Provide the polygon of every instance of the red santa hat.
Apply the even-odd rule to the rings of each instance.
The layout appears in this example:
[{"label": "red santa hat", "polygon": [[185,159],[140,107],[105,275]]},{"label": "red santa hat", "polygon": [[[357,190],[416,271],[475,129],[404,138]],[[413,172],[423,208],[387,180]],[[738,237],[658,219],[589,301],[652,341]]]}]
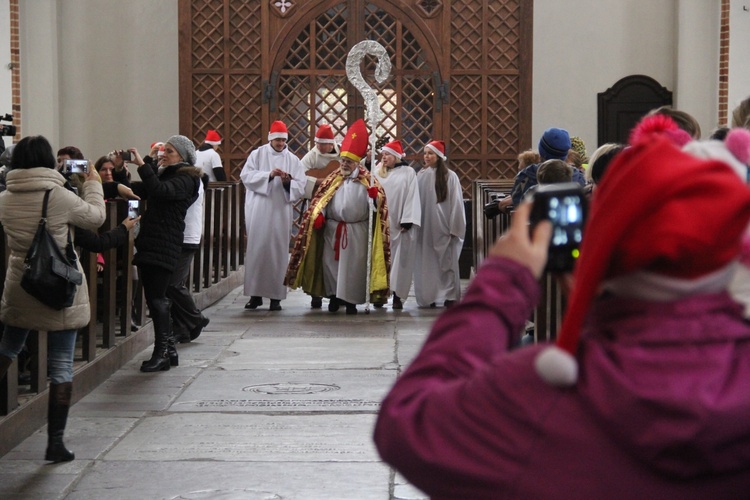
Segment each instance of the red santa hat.
[{"label": "red santa hat", "polygon": [[318,127],[315,136],[315,142],[325,144],[334,144],[334,135],[331,126],[327,124],[323,124]]},{"label": "red santa hat", "polygon": [[152,149],[156,146],[158,146],[160,147],[164,145],[164,143],[159,141],[156,141],[152,143],[151,142],[150,149]]},{"label": "red santa hat", "polygon": [[211,145],[220,145],[222,141],[221,137],[216,130],[208,130],[204,142]]},{"label": "red santa hat", "polygon": [[348,158],[358,162],[363,158],[366,153],[369,140],[367,128],[363,119],[359,119],[348,128],[346,135],[341,145],[340,152],[340,157]]},{"label": "red santa hat", "polygon": [[277,120],[272,123],[270,129],[268,136],[268,140],[270,141],[274,139],[288,139],[288,130],[285,124],[281,121]]},{"label": "red santa hat", "polygon": [[722,268],[738,257],[741,249],[741,237],[750,219],[750,192],[731,167],[722,161],[701,159],[680,150],[671,137],[655,134],[625,150],[615,158],[598,188],[587,224],[580,255],[574,274],[576,285],[569,299],[567,310],[554,347],[545,348],[535,360],[535,368],[542,378],[552,385],[563,387],[575,385],[578,377],[578,366],[575,358],[583,323],[598,289],[605,280],[645,270],[669,278],[696,280]]},{"label": "red santa hat", "polygon": [[401,160],[404,156],[403,149],[400,141],[396,140],[384,145],[381,150],[383,153],[387,153],[392,155]]},{"label": "red santa hat", "polygon": [[428,143],[424,148],[429,149],[436,153],[443,161],[447,160],[445,153],[445,145],[444,141],[438,140]]}]

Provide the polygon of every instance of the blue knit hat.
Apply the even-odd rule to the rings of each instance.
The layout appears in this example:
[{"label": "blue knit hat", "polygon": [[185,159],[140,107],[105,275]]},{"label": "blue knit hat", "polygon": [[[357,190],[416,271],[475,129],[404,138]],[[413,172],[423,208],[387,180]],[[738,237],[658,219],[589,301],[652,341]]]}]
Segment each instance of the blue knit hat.
[{"label": "blue knit hat", "polygon": [[557,128],[549,128],[543,133],[538,146],[539,153],[544,160],[555,159],[565,160],[571,147],[571,142],[569,134],[566,130]]}]

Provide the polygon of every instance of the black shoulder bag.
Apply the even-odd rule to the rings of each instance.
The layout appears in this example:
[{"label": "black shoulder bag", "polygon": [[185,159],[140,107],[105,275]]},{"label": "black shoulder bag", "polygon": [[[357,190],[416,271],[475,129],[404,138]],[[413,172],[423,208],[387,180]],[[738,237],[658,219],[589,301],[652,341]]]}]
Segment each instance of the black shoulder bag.
[{"label": "black shoulder bag", "polygon": [[68,243],[66,249],[66,255],[64,255],[46,228],[46,223],[48,199],[51,190],[47,190],[44,197],[42,214],[37,231],[25,259],[21,286],[29,294],[44,304],[54,309],[59,310],[69,307],[73,304],[77,288],[83,281],[83,276],[77,267],[77,260],[68,228]]}]

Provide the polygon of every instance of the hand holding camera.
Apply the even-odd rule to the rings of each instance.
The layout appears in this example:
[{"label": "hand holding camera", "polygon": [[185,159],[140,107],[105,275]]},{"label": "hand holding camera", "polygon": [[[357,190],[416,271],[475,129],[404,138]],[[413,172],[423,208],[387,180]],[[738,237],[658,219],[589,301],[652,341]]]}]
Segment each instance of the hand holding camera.
[{"label": "hand holding camera", "polygon": [[547,261],[548,249],[552,231],[552,224],[548,221],[541,221],[529,232],[529,217],[533,206],[528,200],[519,206],[515,212],[509,230],[500,237],[489,251],[489,255],[508,258],[530,269],[534,277],[538,279],[542,276]]},{"label": "hand holding camera", "polygon": [[552,224],[552,236],[549,246],[549,252],[546,269],[553,272],[571,272],[580,254],[580,248],[587,211],[587,199],[581,186],[577,183],[541,184],[532,195],[533,204],[530,216],[530,222],[532,229],[542,221],[549,220]]},{"label": "hand holding camera", "polygon": [[484,205],[483,210],[485,217],[489,219],[493,219],[502,212],[500,205],[500,201],[506,196],[502,193],[490,193],[490,201]]}]

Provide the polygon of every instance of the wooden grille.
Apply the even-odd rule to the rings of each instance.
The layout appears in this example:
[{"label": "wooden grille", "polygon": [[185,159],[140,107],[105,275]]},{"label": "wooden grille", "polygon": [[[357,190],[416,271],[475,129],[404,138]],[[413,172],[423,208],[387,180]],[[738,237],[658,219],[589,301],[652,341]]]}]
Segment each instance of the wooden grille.
[{"label": "wooden grille", "polygon": [[[348,124],[365,115],[362,99],[345,78],[345,63],[350,47],[362,39],[375,39],[386,47],[394,67],[391,78],[381,86],[368,79],[378,94],[386,118],[377,133],[402,140],[408,160],[419,160],[425,143],[437,138],[446,140],[452,168],[458,172],[467,198],[471,197],[471,182],[483,178],[511,178],[515,173],[515,155],[531,146],[530,125],[532,0],[458,0],[444,1],[348,0],[298,1],[282,14],[271,0],[179,0],[180,30],[180,131],[200,143],[207,128],[217,129],[224,139],[220,152],[230,177],[237,179],[248,152],[266,142],[266,134],[272,120],[283,119],[290,130],[289,148],[301,157],[311,146],[317,124],[330,123],[340,142]],[[367,59],[362,68],[366,78],[373,73],[375,61]]]}]

